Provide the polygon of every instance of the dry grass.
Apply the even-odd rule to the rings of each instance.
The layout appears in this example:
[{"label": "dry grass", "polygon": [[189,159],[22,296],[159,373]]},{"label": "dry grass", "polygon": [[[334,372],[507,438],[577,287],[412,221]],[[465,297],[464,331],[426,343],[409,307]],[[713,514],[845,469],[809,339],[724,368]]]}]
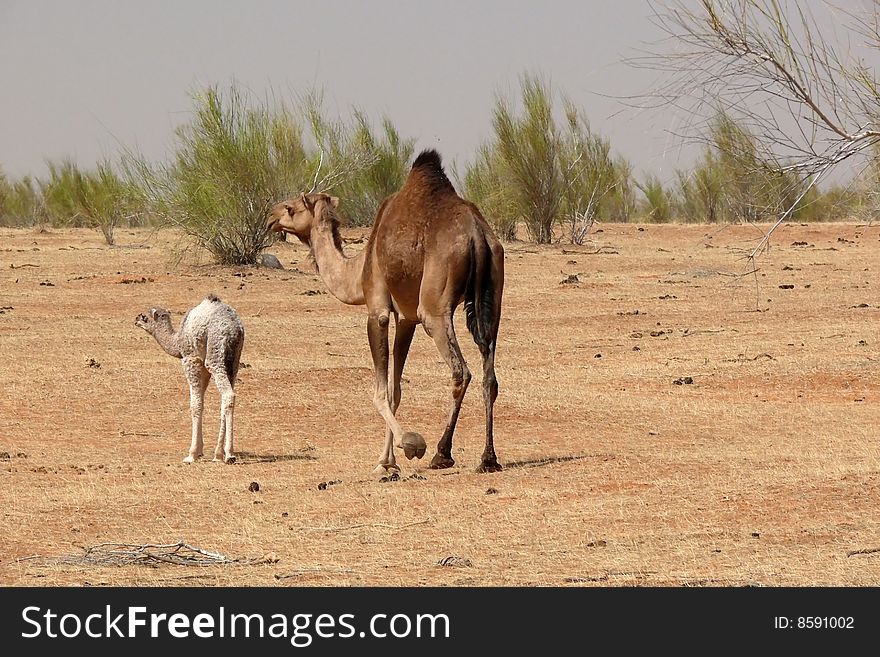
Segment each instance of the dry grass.
[{"label": "dry grass", "polygon": [[[89,231],[0,230],[0,493],[4,521],[0,539],[0,584],[9,585],[722,585],[879,585],[880,555],[847,553],[880,546],[880,449],[876,272],[880,270],[880,227],[833,224],[781,227],[757,275],[759,312],[754,277],[732,277],[746,268],[739,254],[761,235],[761,227],[607,226],[583,249],[509,244],[505,311],[498,354],[497,446],[505,471],[491,476],[473,473],[483,446],[477,351],[459,322],[466,357],[477,375],[463,409],[454,452],[459,465],[444,473],[426,470],[427,461],[404,461],[401,482],[379,483],[370,473],[381,447],[383,426],[371,403],[371,371],[362,308],[345,307],[323,291],[300,245],[278,244],[274,249],[288,271],[171,264],[172,234],[119,231],[120,248],[109,248]],[[212,290],[238,309],[248,329],[236,414],[237,465],[181,464],[189,443],[188,392],[179,365],[132,324],[136,314],[157,303],[181,313]],[[445,419],[449,376],[430,341],[418,335],[405,374],[402,422],[437,439]],[[96,566],[63,559],[100,543],[169,544],[180,542],[259,565],[192,566]],[[217,425],[217,393],[210,389],[205,427],[209,446]],[[577,285],[559,282],[578,273]]]}]

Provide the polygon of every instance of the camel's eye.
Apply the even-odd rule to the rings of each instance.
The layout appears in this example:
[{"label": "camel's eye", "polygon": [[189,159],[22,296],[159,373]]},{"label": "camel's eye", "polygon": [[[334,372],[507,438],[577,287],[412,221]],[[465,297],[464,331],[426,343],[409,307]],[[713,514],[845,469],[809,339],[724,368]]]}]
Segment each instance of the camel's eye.
[{"label": "camel's eye", "polygon": [[292,205],[287,205],[286,208],[289,215],[292,216],[294,215],[294,209]]}]

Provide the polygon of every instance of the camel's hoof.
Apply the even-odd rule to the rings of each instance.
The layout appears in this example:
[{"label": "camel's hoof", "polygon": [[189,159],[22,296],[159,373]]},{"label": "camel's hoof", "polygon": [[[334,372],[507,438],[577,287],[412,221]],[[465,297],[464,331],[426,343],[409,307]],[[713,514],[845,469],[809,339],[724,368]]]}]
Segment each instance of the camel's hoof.
[{"label": "camel's hoof", "polygon": [[194,455],[189,455],[183,459],[184,464],[185,463],[192,463],[199,459],[200,459],[200,455],[192,456]]},{"label": "camel's hoof", "polygon": [[443,456],[438,453],[432,459],[430,466],[431,469],[444,469],[452,467],[455,463],[454,459],[450,457]]},{"label": "camel's hoof", "polygon": [[236,463],[236,457],[234,456],[229,456],[224,459],[225,464],[231,465]]},{"label": "camel's hoof", "polygon": [[378,464],[373,471],[374,475],[384,476],[399,472],[400,468],[395,464],[388,465],[384,464]]},{"label": "camel's hoof", "polygon": [[424,456],[427,446],[425,440],[419,433],[413,432],[406,432],[400,442],[399,447],[402,448],[407,459],[419,458],[420,459]]},{"label": "camel's hoof", "polygon": [[491,459],[482,461],[476,472],[481,473],[485,473],[498,472],[502,470],[502,466],[497,461],[497,459],[493,458]]}]

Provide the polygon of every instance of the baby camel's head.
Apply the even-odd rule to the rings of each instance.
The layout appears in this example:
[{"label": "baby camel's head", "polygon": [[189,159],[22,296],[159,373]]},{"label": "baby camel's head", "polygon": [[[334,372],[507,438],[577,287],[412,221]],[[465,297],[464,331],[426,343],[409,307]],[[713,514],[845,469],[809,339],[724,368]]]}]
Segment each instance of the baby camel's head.
[{"label": "baby camel's head", "polygon": [[157,326],[167,327],[170,323],[170,312],[166,309],[159,307],[152,308],[146,313],[138,315],[135,320],[135,325],[143,329],[154,336]]}]

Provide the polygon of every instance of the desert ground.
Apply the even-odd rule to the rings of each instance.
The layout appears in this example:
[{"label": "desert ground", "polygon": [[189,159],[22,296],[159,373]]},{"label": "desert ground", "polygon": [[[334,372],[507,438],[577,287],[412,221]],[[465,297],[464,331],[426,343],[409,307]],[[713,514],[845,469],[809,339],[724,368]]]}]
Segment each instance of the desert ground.
[{"label": "desert ground", "polygon": [[[182,236],[172,231],[119,230],[117,247],[108,247],[94,230],[0,229],[0,585],[216,585],[683,586],[880,585],[880,297],[880,224],[783,224],[752,274],[744,256],[768,226],[600,225],[584,246],[507,243],[505,296],[497,359],[496,445],[503,472],[476,474],[484,438],[479,355],[458,314],[455,326],[475,379],[465,399],[454,448],[456,467],[438,472],[427,468],[446,419],[451,377],[429,338],[419,329],[405,370],[400,417],[405,427],[424,433],[430,446],[424,459],[408,461],[399,453],[400,480],[382,481],[372,473],[384,439],[384,424],[372,405],[372,375],[363,307],[345,307],[325,291],[302,245],[278,242],[271,250],[287,269],[233,268],[174,258]],[[175,321],[211,291],[237,308],[247,329],[235,413],[235,466],[210,462],[218,424],[219,398],[212,384],[206,399],[206,461],[182,464],[191,440],[188,390],[180,364],[133,324],[136,315],[157,304],[171,309]],[[182,565],[154,559],[126,565],[86,558],[86,549],[107,543],[141,546],[179,542],[223,556],[221,565]],[[347,252],[363,248],[363,231],[347,230]]]}]

